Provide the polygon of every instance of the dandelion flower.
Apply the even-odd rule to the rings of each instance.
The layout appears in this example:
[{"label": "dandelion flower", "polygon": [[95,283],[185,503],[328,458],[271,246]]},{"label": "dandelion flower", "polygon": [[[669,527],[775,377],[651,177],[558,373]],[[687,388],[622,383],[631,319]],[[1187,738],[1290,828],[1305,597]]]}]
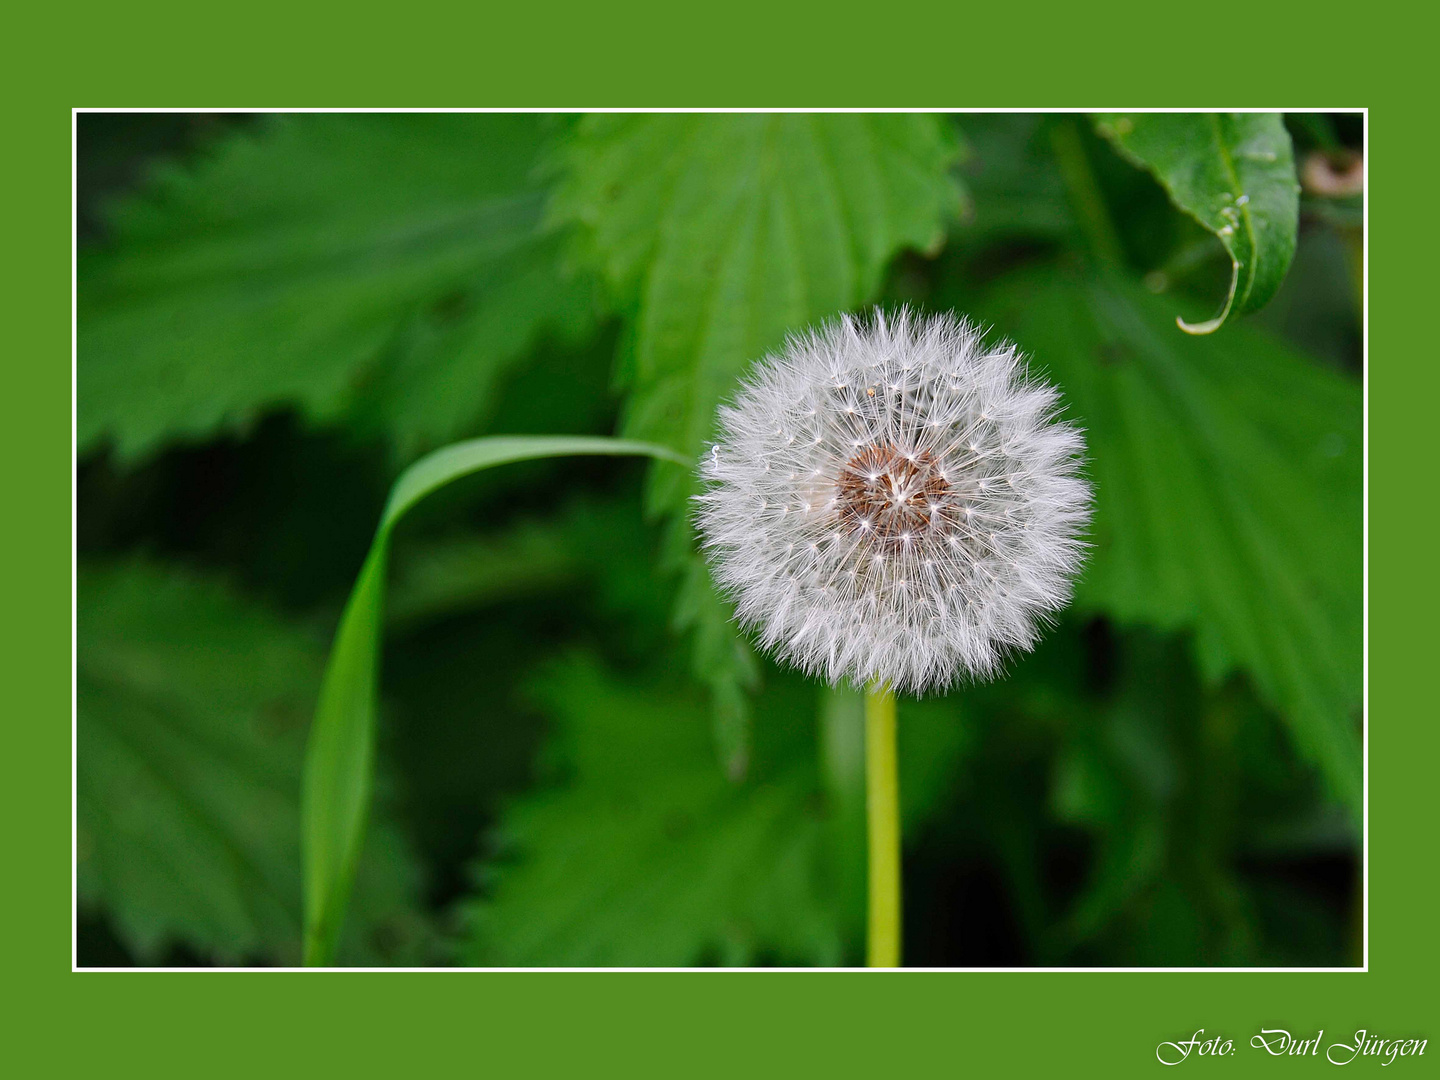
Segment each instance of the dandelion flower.
[{"label": "dandelion flower", "polygon": [[698,523],[716,581],[736,605],[738,619],[781,659],[832,683],[874,684],[913,694],[995,674],[1010,653],[1030,648],[1050,616],[1067,603],[1085,545],[1079,537],[1089,518],[1090,488],[1078,474],[1084,444],[1080,430],[1059,420],[1059,392],[1027,372],[1024,359],[1012,344],[986,345],[975,325],[946,314],[932,317],[876,312],[870,321],[843,317],[790,340],[748,376],[732,404],[720,408],[720,438],[703,459]]}]

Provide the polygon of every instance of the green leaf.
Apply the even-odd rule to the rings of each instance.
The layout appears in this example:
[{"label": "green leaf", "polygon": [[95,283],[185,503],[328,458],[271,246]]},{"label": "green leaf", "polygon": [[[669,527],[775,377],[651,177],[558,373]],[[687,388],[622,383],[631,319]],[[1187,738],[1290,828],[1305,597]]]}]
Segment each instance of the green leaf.
[{"label": "green leaf", "polygon": [[395,523],[422,498],[456,479],[499,465],[540,458],[575,455],[649,455],[684,465],[686,461],[669,449],[648,444],[601,438],[546,436],[518,436],[475,439],[442,448],[417,461],[400,476],[393,487],[373,543],[339,622],[312,723],[305,767],[302,811],[305,871],[305,962],[311,965],[328,963],[333,955],[362,842],[373,771],[378,658],[389,542]]},{"label": "green leaf", "polygon": [[1176,318],[1180,327],[1190,334],[1210,334],[1232,316],[1258,310],[1275,294],[1293,258],[1296,244],[1299,187],[1295,174],[1291,139],[1279,113],[1143,113],[1139,114],[1103,114],[1096,117],[1097,128],[1125,158],[1152,173],[1166,189],[1174,203],[1219,239],[1232,260],[1232,283],[1219,315],[1197,325]]},{"label": "green leaf", "polygon": [[[714,424],[716,408],[748,366],[782,343],[785,334],[875,298],[886,266],[903,248],[936,249],[962,205],[961,189],[950,171],[960,149],[947,118],[924,115],[664,115],[592,115],[583,119],[565,155],[566,173],[556,192],[550,213],[555,222],[579,227],[592,260],[633,320],[621,375],[628,392],[623,432],[698,456]],[[677,622],[697,636],[696,672],[713,690],[722,749],[733,773],[743,771],[748,691],[754,686],[753,660],[719,600],[699,594],[710,586],[685,534],[676,534],[668,549],[685,582]],[[683,514],[695,478],[660,469],[652,475],[651,507],[664,514]]]},{"label": "green leaf", "polygon": [[[635,320],[633,354],[625,374],[630,393],[625,434],[660,442],[695,457],[712,431],[716,408],[748,366],[781,343],[786,333],[869,300],[878,292],[883,270],[902,248],[933,249],[943,241],[945,225],[961,209],[961,191],[950,171],[960,144],[942,118],[922,115],[662,115],[588,115],[568,148],[568,172],[554,194],[552,217],[584,228],[594,259]],[[666,471],[656,476],[658,505],[675,510],[690,491],[691,478]]]},{"label": "green leaf", "polygon": [[1093,557],[1077,588],[1077,603],[1129,623],[1191,629],[1202,672],[1214,682],[1243,667],[1265,700],[1284,715],[1297,748],[1323,773],[1330,791],[1358,815],[1361,795],[1360,728],[1362,616],[1362,405],[1359,385],[1301,357],[1260,332],[1240,327],[1221,337],[1179,337],[1170,332],[1162,303],[1138,287],[1103,277],[1084,279],[1062,271],[1029,270],[1000,282],[980,310],[1022,346],[1061,387],[1089,441],[1096,492]]},{"label": "green leaf", "polygon": [[[776,760],[759,759],[750,781],[732,784],[715,769],[704,703],[672,675],[620,683],[593,660],[578,656],[543,668],[531,692],[554,724],[548,758],[559,780],[517,801],[504,813],[499,829],[505,859],[486,866],[487,899],[471,905],[465,963],[488,966],[678,966],[772,962],[837,964],[840,960],[839,906],[826,865],[827,826],[809,745],[794,746]],[[810,706],[814,691],[798,682],[777,704]],[[795,716],[776,715],[774,724],[796,727]]]},{"label": "green leaf", "polygon": [[577,339],[594,325],[592,287],[559,273],[562,238],[539,231],[546,189],[534,178],[555,122],[532,115],[309,114],[269,117],[229,137],[192,171],[172,169],[157,174],[143,197],[116,207],[112,240],[103,249],[81,253],[78,296],[79,442],[82,451],[107,436],[125,459],[144,455],[166,440],[245,426],[264,409],[295,405],[316,421],[344,416],[391,433],[405,450],[462,434],[484,409],[497,379],[545,334]]},{"label": "green leaf", "polygon": [[[106,566],[81,564],[78,594],[77,874],[82,904],[103,908],[129,949],[142,962],[158,962],[176,942],[221,961],[293,964],[299,960],[300,914],[299,786],[304,719],[319,681],[320,648],[312,638],[208,579],[142,562]],[[357,917],[340,955],[349,963],[385,963],[409,958],[375,944],[386,936],[400,946],[413,927],[418,871],[394,828],[382,820],[357,886]]]},{"label": "green leaf", "polygon": [[[582,654],[544,665],[531,679],[530,695],[550,721],[543,782],[507,807],[496,830],[494,850],[479,874],[482,897],[470,903],[465,963],[489,966],[686,966],[698,964],[852,964],[862,955],[866,849],[863,766],[863,713],[856,693],[820,691],[803,676],[773,670],[755,704],[759,714],[752,767],[743,782],[727,781],[714,767],[704,704],[662,655],[650,669],[618,675]],[[973,742],[954,698],[900,703],[901,806],[908,836],[949,803],[958,766]]]},{"label": "green leaf", "polygon": [[[740,780],[747,772],[751,748],[750,698],[760,687],[759,665],[752,649],[734,626],[731,610],[714,589],[707,567],[689,546],[688,536],[677,542],[673,537],[689,524],[676,521],[671,534],[672,553],[665,564],[680,569],[681,580],[673,618],[674,630],[691,635],[691,673],[710,692],[713,730],[720,759],[732,779]],[[684,546],[677,557],[672,550],[682,542]]]}]

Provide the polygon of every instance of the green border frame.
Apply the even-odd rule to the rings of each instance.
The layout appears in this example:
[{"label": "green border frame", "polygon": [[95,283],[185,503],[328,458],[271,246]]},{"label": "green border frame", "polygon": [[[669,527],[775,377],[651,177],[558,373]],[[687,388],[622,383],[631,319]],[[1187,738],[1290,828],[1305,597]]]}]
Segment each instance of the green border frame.
[{"label": "green border frame", "polygon": [[[1433,248],[1422,249],[1434,186],[1427,34],[1388,23],[1378,8],[1332,18],[1319,11],[1175,10],[1151,2],[1128,13],[1069,7],[1054,17],[1017,8],[1008,27],[993,10],[788,13],[771,4],[627,13],[599,4],[573,14],[525,8],[308,12],[266,2],[235,11],[180,7],[12,15],[8,310],[27,316],[11,323],[3,400],[9,561],[2,649],[12,678],[3,800],[9,841],[8,1058],[16,1076],[69,1074],[120,1063],[212,1076],[310,1070],[411,1073],[445,1068],[505,1075],[585,1075],[609,1063],[653,1075],[1129,1075],[1156,1070],[1155,1046],[1201,1029],[1234,1039],[1234,1056],[1185,1062],[1231,1075],[1330,1067],[1322,1058],[1281,1063],[1248,1046],[1262,1026],[1340,1037],[1361,1028],[1391,1036],[1440,1037],[1435,1004],[1436,709],[1421,692],[1434,634],[1416,610],[1433,556],[1431,480],[1409,475],[1434,460]],[[1372,256],[1379,284],[1370,341],[1382,363],[1371,384],[1373,537],[1371,705],[1378,720],[1370,761],[1369,972],[1209,973],[127,974],[71,973],[70,938],[70,111],[73,106],[698,105],[1132,106],[1145,101],[1194,106],[1370,106],[1376,144]],[[1397,1063],[1398,1073],[1434,1074],[1440,1047]]]}]

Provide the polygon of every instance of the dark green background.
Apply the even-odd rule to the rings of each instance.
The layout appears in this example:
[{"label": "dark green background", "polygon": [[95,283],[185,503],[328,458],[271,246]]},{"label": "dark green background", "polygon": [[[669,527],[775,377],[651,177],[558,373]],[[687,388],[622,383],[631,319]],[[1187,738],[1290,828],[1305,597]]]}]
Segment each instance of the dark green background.
[{"label": "dark green background", "polygon": [[[1154,1045],[1204,1027],[1240,1042],[1235,1061],[1187,1063],[1187,1068],[1327,1068],[1326,1064],[1261,1060],[1243,1045],[1260,1026],[1433,1035],[1432,855],[1434,711],[1420,691],[1434,637],[1417,615],[1416,568],[1429,565],[1423,486],[1407,471],[1430,460],[1430,281],[1421,202],[1429,185],[1417,85],[1382,86],[1357,59],[1372,44],[1391,78],[1423,71],[1418,36],[1392,36],[1377,27],[1261,25],[1251,13],[1206,13],[1202,41],[1188,18],[1167,35],[1156,13],[1044,22],[1048,48],[1029,19],[1022,35],[976,18],[839,21],[827,27],[730,11],[720,23],[685,30],[668,47],[629,30],[612,46],[587,19],[544,19],[545,37],[527,57],[503,17],[470,27],[404,12],[405,26],[365,24],[372,43],[330,22],[304,35],[288,10],[282,32],[252,8],[243,25],[122,18],[136,45],[100,18],[64,54],[31,52],[15,126],[32,149],[17,180],[11,299],[35,320],[12,341],[6,431],[12,509],[10,538],[18,547],[6,646],[22,680],[12,716],[6,807],[14,831],[12,980],[23,980],[26,1015],[11,1016],[35,1049],[72,1066],[149,1058],[161,1073],[199,1062],[218,1074],[310,1061],[323,1066],[413,1067],[426,1060],[478,1071],[525,1064],[588,1072],[604,1058],[692,1073],[738,1069],[995,1074],[1045,1069],[1119,1075],[1155,1066]],[[580,975],[328,976],[328,983],[299,985],[299,976],[109,976],[68,974],[68,570],[67,161],[71,105],[506,104],[730,104],[1127,105],[1161,99],[1192,105],[1370,104],[1374,110],[1372,342],[1381,361],[1373,383],[1375,543],[1372,727],[1370,972],[1338,975],[1170,974]],[[55,36],[55,28],[19,27],[18,41]],[[853,74],[892,67],[882,86]],[[1431,1072],[1432,1056],[1396,1067]],[[617,80],[600,89],[591,69]]]}]

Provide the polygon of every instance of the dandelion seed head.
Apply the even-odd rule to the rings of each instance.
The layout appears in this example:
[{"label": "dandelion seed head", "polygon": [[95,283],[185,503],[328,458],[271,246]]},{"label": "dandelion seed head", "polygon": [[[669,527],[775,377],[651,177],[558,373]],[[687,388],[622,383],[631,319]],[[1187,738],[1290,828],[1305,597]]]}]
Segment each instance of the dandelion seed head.
[{"label": "dandelion seed head", "polygon": [[732,403],[720,409],[718,441],[703,461],[698,523],[715,580],[736,605],[737,617],[777,657],[831,683],[883,683],[900,692],[918,693],[996,674],[1008,655],[1032,647],[1043,627],[1070,599],[1073,578],[1083,559],[1092,492],[1079,474],[1084,444],[1080,430],[1061,420],[1058,391],[1029,373],[1018,350],[1006,343],[987,345],[974,325],[950,315],[928,317],[876,311],[868,321],[842,317],[796,337],[755,367]]}]

